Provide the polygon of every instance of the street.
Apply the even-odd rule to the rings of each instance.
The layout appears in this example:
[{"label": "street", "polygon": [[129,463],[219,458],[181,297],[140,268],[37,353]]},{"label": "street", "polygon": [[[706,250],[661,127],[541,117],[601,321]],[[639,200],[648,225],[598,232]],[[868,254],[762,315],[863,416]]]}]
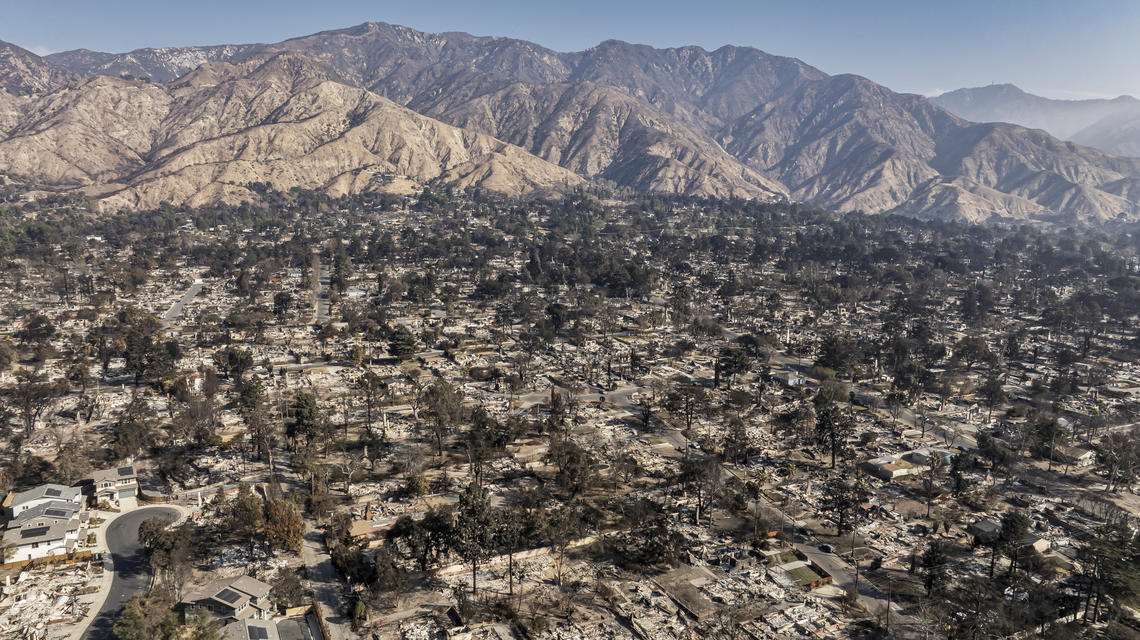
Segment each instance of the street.
[{"label": "street", "polygon": [[316,599],[320,602],[328,629],[334,640],[350,637],[348,621],[343,612],[345,608],[342,598],[343,583],[332,564],[331,557],[326,550],[322,531],[309,527],[304,536],[302,551],[302,557],[307,570],[307,576]]},{"label": "street", "polygon": [[152,571],[138,538],[138,526],[147,519],[157,517],[173,522],[179,518],[179,509],[167,506],[142,507],[122,515],[111,522],[106,533],[106,544],[112,556],[114,576],[104,602],[95,619],[82,635],[85,640],[101,640],[113,637],[113,627],[124,604],[134,595],[144,593],[149,589]]},{"label": "street", "polygon": [[198,278],[191,286],[183,296],[171,306],[171,307],[163,316],[161,322],[162,327],[166,328],[170,326],[172,321],[177,319],[181,314],[188,303],[196,296],[200,293],[204,285],[202,281]]}]

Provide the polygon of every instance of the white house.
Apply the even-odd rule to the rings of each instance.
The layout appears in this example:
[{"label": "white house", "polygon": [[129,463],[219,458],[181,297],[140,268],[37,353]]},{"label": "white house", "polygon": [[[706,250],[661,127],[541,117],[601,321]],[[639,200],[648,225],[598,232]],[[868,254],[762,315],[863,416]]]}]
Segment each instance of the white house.
[{"label": "white house", "polygon": [[82,507],[84,499],[80,488],[66,486],[55,484],[45,484],[20,492],[12,492],[7,495],[2,505],[5,515],[10,519],[29,509],[52,502],[70,502]]},{"label": "white house", "polygon": [[3,536],[3,542],[10,547],[11,552],[6,561],[21,561],[69,553],[76,549],[86,518],[81,506],[73,502],[65,501],[52,501],[24,510],[9,522]]}]

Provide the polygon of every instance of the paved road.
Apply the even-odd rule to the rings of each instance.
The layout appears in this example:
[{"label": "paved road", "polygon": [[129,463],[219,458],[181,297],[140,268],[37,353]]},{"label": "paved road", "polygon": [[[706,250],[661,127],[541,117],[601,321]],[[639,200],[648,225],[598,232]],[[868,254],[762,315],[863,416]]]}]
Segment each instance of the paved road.
[{"label": "paved road", "polygon": [[321,264],[318,272],[318,276],[316,292],[314,303],[314,313],[315,321],[322,324],[328,321],[330,317],[330,302],[329,297],[330,293],[331,276],[330,269],[327,265]]},{"label": "paved road", "polygon": [[198,278],[182,297],[176,302],[170,308],[163,317],[161,323],[164,328],[169,326],[171,322],[179,317],[188,303],[196,296],[200,293],[205,284]]},{"label": "paved road", "polygon": [[114,578],[103,605],[95,619],[81,637],[85,640],[101,640],[113,637],[113,627],[123,606],[133,595],[146,592],[150,584],[151,570],[138,538],[138,526],[147,519],[157,517],[172,521],[176,521],[180,514],[176,508],[166,506],[143,507],[122,515],[111,522],[106,532],[106,541],[113,558]]},{"label": "paved road", "polygon": [[343,583],[332,564],[331,557],[325,547],[323,533],[311,527],[311,523],[306,521],[307,529],[303,540],[302,557],[307,569],[307,576],[317,600],[321,603],[327,626],[334,640],[351,637],[349,622],[344,615],[345,606],[343,600]]}]

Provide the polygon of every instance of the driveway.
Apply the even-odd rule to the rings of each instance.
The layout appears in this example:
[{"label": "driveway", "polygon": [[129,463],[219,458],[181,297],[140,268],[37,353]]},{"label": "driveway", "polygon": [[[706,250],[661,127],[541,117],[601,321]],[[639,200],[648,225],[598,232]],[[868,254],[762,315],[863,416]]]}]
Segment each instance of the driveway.
[{"label": "driveway", "polygon": [[173,522],[182,514],[177,508],[166,506],[154,506],[138,509],[121,515],[112,521],[107,528],[105,538],[107,546],[112,556],[113,579],[103,604],[95,618],[81,637],[85,640],[101,640],[113,637],[113,627],[124,604],[135,594],[145,593],[149,589],[152,571],[138,538],[138,528],[143,521],[156,517]]}]

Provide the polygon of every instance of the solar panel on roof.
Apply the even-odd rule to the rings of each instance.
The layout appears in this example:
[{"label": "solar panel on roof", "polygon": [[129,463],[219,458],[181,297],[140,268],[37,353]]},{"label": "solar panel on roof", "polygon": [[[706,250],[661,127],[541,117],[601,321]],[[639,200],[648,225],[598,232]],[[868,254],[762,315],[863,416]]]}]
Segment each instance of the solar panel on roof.
[{"label": "solar panel on roof", "polygon": [[62,495],[61,491],[53,488],[45,489],[45,495],[53,497],[58,497]]},{"label": "solar panel on roof", "polygon": [[53,517],[66,517],[68,514],[68,512],[58,509],[49,509],[44,511],[46,516]]},{"label": "solar panel on roof", "polygon": [[232,604],[241,598],[241,594],[227,588],[218,593],[216,597],[221,600],[227,603]]},{"label": "solar panel on roof", "polygon": [[247,627],[249,640],[268,640],[269,636],[266,628],[250,625]]},{"label": "solar panel on roof", "polygon": [[134,471],[133,467],[129,466],[117,468],[117,472],[119,476],[126,476],[133,475]]},{"label": "solar panel on roof", "polygon": [[29,538],[41,536],[47,533],[50,528],[45,526],[43,527],[38,527],[30,529],[25,529],[21,530],[21,538]]}]

